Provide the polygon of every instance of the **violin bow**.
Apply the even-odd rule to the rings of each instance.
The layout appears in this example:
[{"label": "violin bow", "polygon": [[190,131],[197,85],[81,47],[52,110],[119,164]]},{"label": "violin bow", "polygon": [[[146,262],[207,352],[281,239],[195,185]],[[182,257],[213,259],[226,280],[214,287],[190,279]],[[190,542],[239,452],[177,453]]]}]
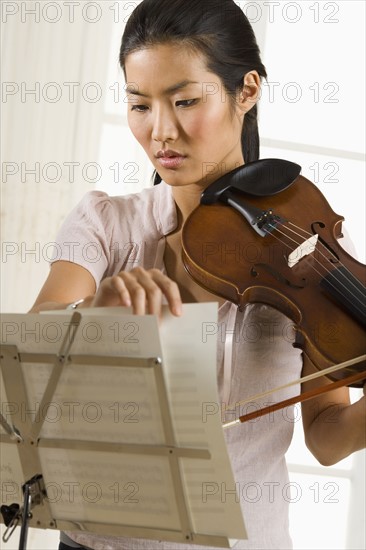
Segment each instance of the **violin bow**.
[{"label": "violin bow", "polygon": [[[262,408],[256,411],[240,416],[236,420],[223,424],[223,428],[228,428],[241,423],[249,421],[297,403],[300,403],[336,389],[353,383],[362,380],[366,375],[366,371],[362,371],[344,378],[335,382],[309,390],[299,395],[271,405]],[[236,406],[251,403],[256,400],[281,390],[298,384],[304,383],[356,364],[366,360],[366,354],[359,357],[322,370],[284,385],[254,396],[248,399],[236,403]],[[229,405],[224,408],[223,413],[234,406]]]}]

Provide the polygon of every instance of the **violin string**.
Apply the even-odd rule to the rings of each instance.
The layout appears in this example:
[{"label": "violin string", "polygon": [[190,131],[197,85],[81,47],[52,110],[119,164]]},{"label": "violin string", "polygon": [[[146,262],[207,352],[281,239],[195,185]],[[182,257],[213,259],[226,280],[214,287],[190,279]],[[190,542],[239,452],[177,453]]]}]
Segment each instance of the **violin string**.
[{"label": "violin string", "polygon": [[[362,300],[364,297],[359,289],[355,285],[352,281],[347,279],[346,275],[341,272],[339,273],[345,280],[353,286],[355,290],[361,297],[359,297],[352,293],[352,298],[353,298],[363,306],[363,302]],[[290,240],[298,246],[302,245],[291,237],[287,235],[278,229],[279,228],[270,224],[268,225],[286,238]],[[325,271],[330,278],[334,279],[335,277],[332,272],[322,265],[320,261],[316,257],[314,259]],[[275,237],[274,233],[267,230],[267,234],[273,235],[278,241],[283,242],[280,238]],[[300,235],[290,228],[287,228],[294,234],[301,238],[301,235]],[[339,281],[342,287],[346,290],[348,290],[347,286],[341,281]],[[320,272],[316,270],[314,266],[311,266],[318,275],[323,276]],[[328,261],[327,257],[319,250],[319,252],[324,259]],[[283,243],[286,247],[291,249],[291,247],[285,243]],[[336,290],[335,286],[330,282],[331,286]],[[320,245],[326,248],[321,242]]]},{"label": "violin string", "polygon": [[323,377],[338,371],[344,369],[362,362],[366,360],[366,354],[365,354],[358,357],[319,371],[283,385],[261,393],[253,396],[249,398],[239,401],[234,404],[227,405],[223,404],[223,408],[222,412],[230,411],[234,408],[239,405],[244,405],[253,402],[253,400],[261,399],[279,391],[289,388],[295,385],[302,384],[306,382],[311,381],[318,378]]},{"label": "violin string", "polygon": [[[334,252],[329,249],[324,245],[322,241],[320,241],[321,246],[325,249],[327,253],[331,255],[337,262],[342,267],[346,270],[351,277],[353,277],[353,275],[349,270],[339,259]],[[291,222],[288,222],[288,224],[293,226],[294,227],[298,230],[303,231],[306,235],[310,237],[314,235],[313,234]],[[325,255],[322,254],[325,259],[327,259]]]},{"label": "violin string", "polygon": [[[306,236],[310,237],[314,236],[314,235],[302,228],[298,226],[297,226],[291,222],[288,222],[289,224],[296,228],[296,229],[304,232]],[[318,244],[327,250],[328,253],[332,255],[334,259],[338,260],[338,259],[333,252],[328,250],[321,241],[318,241]],[[282,233],[284,236],[292,240],[296,245],[300,246],[301,244],[296,241],[289,236],[284,233]],[[301,235],[289,227],[288,226],[289,231],[290,231],[298,237],[303,238]],[[318,250],[321,256],[327,261],[329,261],[325,254],[323,254],[321,250]],[[325,271],[326,269],[327,274],[328,274],[332,273],[328,269],[324,267]],[[279,231],[277,227],[273,226],[271,226],[274,230],[278,230]],[[339,262],[341,266],[347,269],[341,262]],[[286,227],[286,225],[282,223],[282,227]],[[315,258],[318,262],[319,263],[320,263],[316,258]]]},{"label": "violin string", "polygon": [[[359,310],[362,315],[363,311],[363,305],[362,300],[358,297],[351,293],[352,297],[355,301],[360,303],[360,306],[358,306],[354,302],[352,306]],[[288,248],[292,250],[291,246],[285,243],[281,238],[276,236],[273,232],[268,231],[267,234],[271,235],[277,240],[283,244]],[[335,278],[333,274],[328,270],[315,258],[315,259],[331,278]],[[299,244],[293,239],[274,227],[276,231],[297,244]],[[313,264],[311,267],[321,278],[324,275],[316,269]],[[337,293],[337,287],[333,284],[331,280],[329,280],[329,284]],[[342,287],[346,290],[348,290],[345,284],[339,281]],[[361,295],[362,297],[362,292]]]},{"label": "violin string", "polygon": [[[319,247],[323,248],[337,260],[340,266],[344,268],[348,273],[352,277],[353,277],[352,273],[348,270],[346,266],[340,262],[333,252],[327,249],[324,244],[320,241],[318,241]],[[356,292],[361,294],[361,297],[363,297],[362,293],[359,288],[355,285],[353,281],[349,279],[347,279],[346,275],[342,272],[338,272],[340,276],[345,278],[346,282],[351,284],[355,288]],[[289,223],[295,227],[299,230],[311,236],[314,236],[305,230],[289,222]],[[329,261],[328,257],[319,249],[318,250],[319,254],[323,257],[325,261]],[[288,227],[289,231],[302,238],[300,234]],[[332,277],[332,272],[328,270],[324,267],[329,275]],[[315,258],[315,259],[320,265],[320,262]],[[285,226],[285,224],[282,225]],[[297,241],[292,241],[295,242]]]},{"label": "violin string", "polygon": [[[332,255],[334,259],[336,259],[340,266],[349,274],[350,278],[347,277],[346,273],[341,271],[337,271],[338,276],[339,276],[338,280],[344,289],[348,290],[346,284],[347,284],[353,287],[355,294],[353,293],[352,297],[360,303],[362,308],[364,305],[365,294],[357,287],[353,281],[354,277],[344,264],[342,264],[332,251],[328,250],[322,242],[318,241],[319,248],[318,249],[319,254],[323,257],[324,260],[328,262],[329,260],[327,255],[323,254],[320,248],[324,248],[328,254]],[[325,269],[330,278],[334,279],[335,277],[332,271],[329,271],[326,267],[321,264],[317,258],[314,260]],[[312,235],[301,228],[295,225],[290,222],[291,225],[304,232],[311,236]],[[300,235],[290,228],[287,229],[293,233],[294,233],[301,238],[301,235]],[[346,285],[340,279],[340,278],[344,278]],[[356,296],[357,293],[359,297]]]},{"label": "violin string", "polygon": [[[269,224],[272,228],[273,230],[294,243],[299,247],[301,243],[296,241],[296,240],[279,230],[276,226],[272,226]],[[293,248],[288,244],[280,237],[276,236],[273,231],[267,231],[267,235],[271,235],[272,236],[278,241],[292,251],[293,251]],[[323,275],[312,265],[311,267],[316,273],[322,277]],[[324,267],[325,271],[329,276],[332,273]],[[315,258],[313,259],[319,263],[321,263]],[[321,267],[323,267],[321,264]]]},{"label": "violin string", "polygon": [[[362,299],[364,297],[358,287],[354,283],[351,278],[354,278],[353,274],[349,270],[337,257],[333,251],[329,250],[320,240],[318,242],[321,248],[322,248],[336,260],[340,267],[343,267],[350,277],[349,280],[344,272],[339,272],[340,276],[345,278],[347,282],[351,284],[355,288],[356,292],[360,292]],[[313,234],[291,222],[287,223],[306,234],[305,235],[312,238]],[[319,250],[320,255],[327,261],[329,261],[326,255]],[[301,238],[301,235],[297,233],[289,227],[288,229],[293,232]],[[282,225],[285,226],[285,224]],[[328,273],[331,274],[331,272]]]},{"label": "violin string", "polygon": [[[361,314],[363,313],[363,303],[361,299],[353,293],[351,293],[352,297],[355,301],[361,303],[359,308],[356,303],[352,305],[357,309],[358,309]],[[291,246],[285,243],[281,238],[276,236],[273,232],[268,231],[267,234],[271,235],[277,240],[283,244],[288,248],[292,250]],[[273,226],[273,229],[288,239],[292,241],[300,247],[300,243],[298,243],[293,239],[281,231],[277,228]],[[327,270],[315,257],[315,261],[323,268],[330,278],[335,279],[335,278],[331,271]],[[311,268],[321,277],[325,276],[315,268],[312,264]],[[336,292],[337,289],[330,279],[329,284]],[[346,290],[348,290],[346,285],[339,281],[342,287]],[[356,291],[360,293],[362,299],[363,297],[361,292],[356,287]]]}]

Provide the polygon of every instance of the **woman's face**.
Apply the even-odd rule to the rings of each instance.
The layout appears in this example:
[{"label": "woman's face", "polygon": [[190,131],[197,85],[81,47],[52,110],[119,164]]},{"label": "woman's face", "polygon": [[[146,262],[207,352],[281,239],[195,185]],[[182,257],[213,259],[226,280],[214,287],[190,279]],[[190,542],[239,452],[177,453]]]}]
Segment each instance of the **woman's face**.
[{"label": "woman's face", "polygon": [[193,53],[178,45],[160,45],[132,53],[127,56],[126,65],[128,112],[128,121],[132,132],[147,154],[150,160],[164,181],[169,184],[175,186],[194,184],[205,187],[223,175],[244,163],[241,147],[241,138],[243,119],[243,112],[238,108],[234,113],[219,76],[207,71],[204,56],[198,53]]}]

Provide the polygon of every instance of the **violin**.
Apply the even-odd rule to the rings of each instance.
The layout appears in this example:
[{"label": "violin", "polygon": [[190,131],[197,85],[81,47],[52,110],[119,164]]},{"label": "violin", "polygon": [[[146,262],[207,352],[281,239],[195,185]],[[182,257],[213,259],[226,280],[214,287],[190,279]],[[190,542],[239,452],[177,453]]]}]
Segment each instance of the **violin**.
[{"label": "violin", "polygon": [[[326,373],[333,383],[294,400],[282,401],[282,406],[307,399],[323,392],[345,385],[361,388],[366,378],[366,316],[365,267],[342,248],[338,241],[342,236],[342,216],[335,214],[321,192],[312,182],[300,175],[301,167],[294,163],[279,159],[266,159],[247,164],[225,175],[206,188],[202,194],[200,204],[187,219],[182,231],[182,260],[187,273],[205,289],[236,304],[241,309],[252,303],[266,304],[280,311],[294,322],[294,346],[300,348],[318,370]],[[329,367],[346,364],[345,368]]]}]

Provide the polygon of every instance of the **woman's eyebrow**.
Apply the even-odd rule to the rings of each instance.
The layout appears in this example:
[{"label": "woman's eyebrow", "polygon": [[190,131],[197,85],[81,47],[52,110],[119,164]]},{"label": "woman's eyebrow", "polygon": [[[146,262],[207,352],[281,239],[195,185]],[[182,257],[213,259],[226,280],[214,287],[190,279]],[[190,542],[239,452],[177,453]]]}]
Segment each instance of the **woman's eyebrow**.
[{"label": "woman's eyebrow", "polygon": [[[180,90],[191,84],[199,84],[199,82],[187,80],[183,81],[173,85],[166,89],[163,93],[163,95],[169,95],[175,93],[175,92]],[[126,93],[133,95],[149,98],[150,96],[139,91],[135,88],[131,86],[127,86],[126,89]]]}]

